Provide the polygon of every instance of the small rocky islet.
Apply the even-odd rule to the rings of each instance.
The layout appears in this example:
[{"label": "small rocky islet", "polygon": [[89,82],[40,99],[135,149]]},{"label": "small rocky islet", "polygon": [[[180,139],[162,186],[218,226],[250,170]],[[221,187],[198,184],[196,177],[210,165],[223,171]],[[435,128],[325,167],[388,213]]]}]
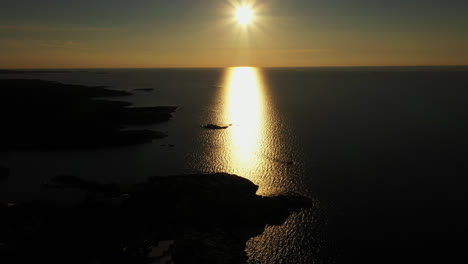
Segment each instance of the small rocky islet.
[{"label": "small rocky islet", "polygon": [[226,125],[221,125],[213,124],[209,123],[209,124],[202,125],[203,128],[208,129],[215,130],[226,129],[233,125],[232,124]]}]

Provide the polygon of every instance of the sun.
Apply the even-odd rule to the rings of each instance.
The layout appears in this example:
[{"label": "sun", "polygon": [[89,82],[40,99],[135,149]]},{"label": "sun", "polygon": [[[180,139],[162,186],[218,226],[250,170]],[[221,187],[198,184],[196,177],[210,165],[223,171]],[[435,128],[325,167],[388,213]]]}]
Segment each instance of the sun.
[{"label": "sun", "polygon": [[238,8],[236,13],[236,17],[239,23],[243,25],[250,24],[253,19],[253,12],[251,8],[247,6],[243,6]]}]

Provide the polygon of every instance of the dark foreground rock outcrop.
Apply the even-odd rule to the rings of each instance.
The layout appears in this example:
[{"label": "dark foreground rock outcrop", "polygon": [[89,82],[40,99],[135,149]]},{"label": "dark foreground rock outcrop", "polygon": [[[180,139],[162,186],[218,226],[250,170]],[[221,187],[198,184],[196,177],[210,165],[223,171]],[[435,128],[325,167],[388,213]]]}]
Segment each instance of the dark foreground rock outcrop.
[{"label": "dark foreground rock outcrop", "polygon": [[168,136],[164,133],[147,130],[130,130],[124,128],[129,125],[158,123],[170,120],[177,107],[149,107],[139,108],[133,107],[127,102],[105,100],[101,97],[114,97],[132,95],[128,92],[111,90],[101,86],[97,87],[64,84],[42,80],[10,79],[0,80],[0,93],[1,97],[0,114],[4,129],[0,130],[0,150],[37,149],[89,148],[117,146],[150,142],[152,139]]},{"label": "dark foreground rock outcrop", "polygon": [[10,172],[9,168],[8,168],[1,166],[0,167],[0,180],[8,178]]},{"label": "dark foreground rock outcrop", "polygon": [[87,198],[85,202],[71,206],[62,206],[40,203],[34,203],[10,206],[4,205],[0,209],[0,252],[4,259],[1,263],[101,263],[156,263],[155,249],[158,244],[171,243],[171,251],[164,253],[176,263],[246,263],[245,244],[248,239],[262,233],[266,225],[282,224],[292,211],[312,206],[312,201],[306,198],[285,196],[263,197],[256,195],[257,186],[243,178],[234,175],[220,174],[159,177],[154,177],[143,183],[132,185],[106,184],[87,181],[71,176],[58,176],[44,186],[50,188],[68,188],[79,189],[87,192]]}]

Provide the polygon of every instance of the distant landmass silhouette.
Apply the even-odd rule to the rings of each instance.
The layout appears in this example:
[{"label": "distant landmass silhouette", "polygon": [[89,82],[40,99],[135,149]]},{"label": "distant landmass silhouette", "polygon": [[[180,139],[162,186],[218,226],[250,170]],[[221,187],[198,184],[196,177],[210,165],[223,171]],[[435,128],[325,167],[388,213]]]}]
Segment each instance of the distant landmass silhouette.
[{"label": "distant landmass silhouette", "polygon": [[118,97],[132,95],[128,92],[112,90],[101,86],[96,87],[64,84],[60,83],[40,80],[12,79],[0,80],[0,91],[3,100],[0,106],[0,115],[4,123],[5,128],[0,133],[0,149],[8,150],[23,149],[43,149],[89,148],[135,144],[149,142],[155,138],[167,137],[165,133],[147,130],[122,129],[129,125],[158,123],[170,120],[177,107],[172,106],[162,107],[133,107],[127,102],[106,100],[101,97]]}]

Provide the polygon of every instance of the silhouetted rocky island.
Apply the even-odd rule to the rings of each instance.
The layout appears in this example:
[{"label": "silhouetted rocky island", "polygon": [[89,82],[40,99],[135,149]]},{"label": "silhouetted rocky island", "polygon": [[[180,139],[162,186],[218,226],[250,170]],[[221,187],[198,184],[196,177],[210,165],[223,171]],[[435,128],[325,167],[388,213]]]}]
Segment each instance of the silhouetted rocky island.
[{"label": "silhouetted rocky island", "polygon": [[[52,204],[36,203],[0,206],[0,231],[0,251],[6,259],[6,263],[26,263],[30,262],[49,263],[136,263],[157,263],[162,254],[178,263],[246,263],[245,244],[248,239],[262,233],[266,225],[282,224],[292,211],[312,206],[312,201],[306,198],[289,196],[263,197],[256,195],[257,186],[244,178],[233,175],[217,173],[182,176],[154,177],[140,184],[130,185],[108,184],[87,181],[71,176],[61,176],[53,178],[45,187],[50,188],[69,188],[87,191],[86,201],[78,204],[66,206],[60,206]],[[165,244],[172,249],[164,253],[157,247]]]},{"label": "silhouetted rocky island", "polygon": [[207,125],[203,125],[202,127],[208,129],[226,129],[230,127],[232,125],[223,125],[209,124],[205,124]]},{"label": "silhouetted rocky island", "polygon": [[64,84],[50,81],[23,79],[2,79],[0,83],[0,92],[1,96],[0,113],[4,128],[0,132],[0,149],[6,150],[29,149],[93,148],[126,145],[150,142],[155,138],[167,137],[165,133],[148,130],[137,130],[125,129],[129,125],[158,123],[170,120],[177,107],[130,107],[131,103],[98,99],[104,97],[114,97],[132,95],[128,92],[112,90],[102,86],[92,87],[88,86]]}]

